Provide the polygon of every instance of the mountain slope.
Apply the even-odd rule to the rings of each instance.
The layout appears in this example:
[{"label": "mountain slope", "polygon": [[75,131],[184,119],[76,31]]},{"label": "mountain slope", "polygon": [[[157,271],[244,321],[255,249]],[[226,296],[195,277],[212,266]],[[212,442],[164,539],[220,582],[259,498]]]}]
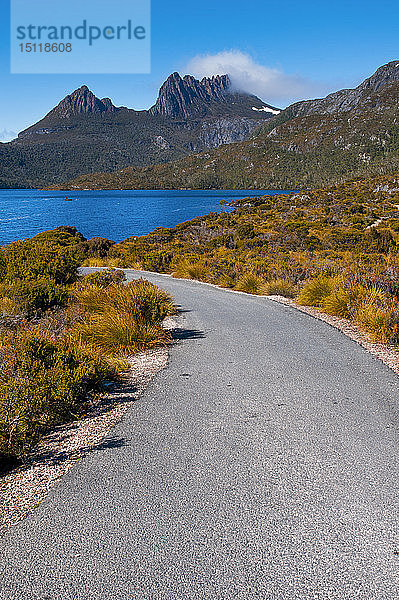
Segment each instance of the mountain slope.
[{"label": "mountain slope", "polygon": [[293,188],[325,185],[334,182],[341,182],[348,178],[393,172],[399,170],[399,62],[394,61],[378,69],[375,74],[353,90],[341,90],[322,99],[306,101],[294,104],[266,122],[252,139],[188,157],[173,163],[148,167],[144,169],[130,168],[117,173],[82,177],[68,183],[66,187],[111,188],[237,188],[248,189]]},{"label": "mountain slope", "polygon": [[124,107],[116,107],[109,98],[99,99],[84,85],[65,98],[40,121],[20,133],[17,139],[7,144],[0,144],[0,187],[41,186],[60,182],[84,173],[121,169],[129,165],[142,166],[174,160],[193,152],[245,139],[258,127],[277,112],[254,96],[230,91],[230,82],[228,76],[219,76],[199,81],[190,76],[182,78],[174,72],[162,86],[156,104],[147,111],[138,111]]}]

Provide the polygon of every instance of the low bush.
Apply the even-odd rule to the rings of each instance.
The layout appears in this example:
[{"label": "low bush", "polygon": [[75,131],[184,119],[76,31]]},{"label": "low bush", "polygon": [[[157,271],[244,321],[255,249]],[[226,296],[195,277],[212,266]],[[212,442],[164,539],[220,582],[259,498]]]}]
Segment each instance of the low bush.
[{"label": "low bush", "polygon": [[42,239],[38,237],[38,239],[19,241],[3,247],[0,253],[0,281],[27,280],[31,281],[49,279],[59,284],[70,284],[78,278],[78,267],[81,261],[81,256],[76,246],[64,246],[53,239]]},{"label": "low bush", "polygon": [[[58,283],[55,278],[5,279],[0,284],[0,309],[3,313],[0,343],[0,462],[8,461],[14,457],[21,457],[31,449],[49,428],[77,417],[84,411],[93,396],[100,392],[102,380],[115,376],[127,364],[118,358],[170,342],[170,335],[162,327],[163,318],[175,311],[172,299],[168,294],[147,281],[137,280],[125,285],[123,271],[108,270],[83,276],[79,281],[69,285]],[[17,315],[8,325],[6,315]]]},{"label": "low bush", "polygon": [[262,281],[260,277],[252,273],[246,273],[240,278],[235,287],[236,290],[251,294],[255,294],[259,293],[262,285]]},{"label": "low bush", "polygon": [[[106,267],[111,269],[116,268],[122,268],[126,267],[125,261],[118,257],[108,257],[104,258],[90,257],[83,260],[80,266],[87,267]],[[132,268],[137,268],[132,265],[129,266]]]},{"label": "low bush", "polygon": [[296,294],[296,288],[295,284],[291,281],[287,279],[276,279],[265,282],[260,288],[259,293],[263,295],[278,295],[289,298],[294,298]]},{"label": "low bush", "polygon": [[105,288],[111,285],[119,284],[125,281],[126,279],[125,273],[121,270],[107,268],[107,269],[87,274],[79,278],[78,282],[76,283],[76,287],[82,287],[88,285],[93,285],[97,286],[101,288]]},{"label": "low bush", "polygon": [[34,316],[39,312],[43,312],[52,307],[57,306],[63,306],[67,303],[69,296],[68,288],[64,285],[58,284],[50,279],[41,279],[33,281],[19,280],[7,281],[0,284],[0,311],[5,315],[22,315],[28,317]]},{"label": "low bush", "polygon": [[20,328],[19,330],[2,338],[0,348],[0,359],[2,367],[0,373],[0,456],[20,456],[27,452],[40,438],[48,428],[80,414],[90,399],[90,395],[98,391],[101,381],[113,374],[109,365],[100,355],[69,339],[55,339],[31,328]]}]

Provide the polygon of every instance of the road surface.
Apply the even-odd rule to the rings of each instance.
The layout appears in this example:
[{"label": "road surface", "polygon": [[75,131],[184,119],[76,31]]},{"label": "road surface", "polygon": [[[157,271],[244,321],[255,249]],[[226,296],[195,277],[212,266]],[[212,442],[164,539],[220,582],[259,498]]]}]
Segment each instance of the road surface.
[{"label": "road surface", "polygon": [[393,600],[399,597],[398,476],[399,435],[398,378],[387,367],[337,330],[298,311],[263,298],[230,292],[213,287],[154,274],[147,277],[172,293],[181,308],[179,341],[171,350],[170,363],[110,435],[111,444],[80,461],[58,484],[33,514],[0,539],[0,598],[10,600],[235,600]]}]

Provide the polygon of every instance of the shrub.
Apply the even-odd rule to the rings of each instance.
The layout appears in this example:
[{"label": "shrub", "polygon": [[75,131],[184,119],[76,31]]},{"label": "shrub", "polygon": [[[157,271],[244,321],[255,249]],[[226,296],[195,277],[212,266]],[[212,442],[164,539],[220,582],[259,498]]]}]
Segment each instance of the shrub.
[{"label": "shrub", "polygon": [[289,298],[294,298],[296,293],[296,286],[290,280],[286,279],[276,279],[268,281],[261,286],[259,292],[264,295],[280,295]]},{"label": "shrub", "polygon": [[262,282],[261,278],[256,275],[252,273],[246,273],[240,278],[235,287],[236,290],[244,292],[251,294],[257,294],[261,288]]},{"label": "shrub", "polygon": [[116,243],[106,238],[95,237],[88,240],[84,241],[81,245],[83,251],[86,257],[105,258],[113,245]]},{"label": "shrub", "polygon": [[94,285],[103,288],[107,287],[111,285],[119,284],[126,280],[126,276],[122,270],[113,269],[107,268],[107,269],[90,273],[80,277],[76,285],[80,287],[87,285]]},{"label": "shrub", "polygon": [[299,303],[303,305],[312,306],[322,306],[326,298],[332,294],[333,290],[339,286],[341,280],[337,277],[324,276],[320,276],[307,282],[300,291],[299,298]]},{"label": "shrub", "polygon": [[56,306],[64,306],[67,302],[69,295],[67,287],[56,283],[49,279],[41,279],[34,281],[26,281],[16,280],[9,282],[3,282],[0,286],[0,310],[3,314],[33,316],[41,311],[45,311],[50,308]]},{"label": "shrub", "polygon": [[64,246],[51,239],[47,240],[42,241],[26,240],[16,242],[4,247],[0,253],[0,279],[9,281],[16,280],[25,280],[50,279],[59,284],[67,284],[76,280],[78,275],[77,269],[80,263],[80,256],[76,246]]},{"label": "shrub", "polygon": [[79,414],[87,403],[91,392],[98,391],[100,382],[111,375],[111,369],[104,359],[73,340],[65,339],[54,339],[35,329],[23,328],[1,339],[0,356],[2,367],[0,373],[0,454],[8,456],[19,456],[28,451],[40,438],[48,428]]}]

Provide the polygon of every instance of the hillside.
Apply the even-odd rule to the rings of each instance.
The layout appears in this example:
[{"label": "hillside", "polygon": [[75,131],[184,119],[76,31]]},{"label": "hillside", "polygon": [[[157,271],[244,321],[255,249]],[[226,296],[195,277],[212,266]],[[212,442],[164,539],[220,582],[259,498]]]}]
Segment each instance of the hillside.
[{"label": "hillside", "polygon": [[147,111],[138,111],[124,107],[116,107],[109,98],[98,99],[86,86],[82,86],[66,97],[40,121],[20,133],[17,139],[5,144],[0,144],[0,187],[35,187],[56,184],[79,175],[99,171],[114,171],[131,165],[142,166],[175,160],[191,153],[229,143],[247,139],[252,132],[278,111],[250,94],[232,92],[228,76],[220,76],[198,80],[190,76],[181,77],[174,72],[161,87],[156,103]]},{"label": "hillside", "polygon": [[206,188],[223,189],[274,189],[305,188],[342,182],[349,178],[362,177],[394,172],[399,169],[399,63],[394,61],[378,69],[375,74],[353,90],[342,90],[321,99],[296,103],[269,120],[246,141],[222,146],[216,149],[189,156],[177,161],[144,168],[131,167],[109,174],[100,173],[82,176],[60,187],[65,189],[100,188],[130,189]]},{"label": "hillside", "polygon": [[264,279],[284,278],[294,285],[321,273],[344,274],[350,278],[359,278],[371,284],[376,282],[390,292],[399,293],[399,262],[397,256],[399,236],[399,174],[362,180],[357,180],[312,191],[243,199],[235,202],[235,211],[206,215],[183,223],[172,229],[158,228],[147,236],[132,237],[110,248],[105,262],[118,265],[154,271],[177,272],[210,282],[234,287],[247,271]]}]

